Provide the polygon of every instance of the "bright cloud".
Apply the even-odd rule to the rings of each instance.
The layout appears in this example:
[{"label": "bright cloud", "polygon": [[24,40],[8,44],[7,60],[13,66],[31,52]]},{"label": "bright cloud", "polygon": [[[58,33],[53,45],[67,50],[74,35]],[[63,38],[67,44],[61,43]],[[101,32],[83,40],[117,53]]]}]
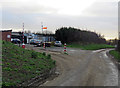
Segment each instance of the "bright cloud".
[{"label": "bright cloud", "polygon": [[57,13],[59,14],[66,15],[80,15],[82,11],[91,5],[96,1],[94,0],[43,0],[39,2],[39,4],[44,6],[47,7],[51,7],[57,9]]},{"label": "bright cloud", "polygon": [[117,36],[117,30],[118,24],[117,26],[118,12],[117,10],[118,6],[118,1],[120,0],[0,0],[0,2],[2,5],[2,14],[3,22],[2,20],[3,26],[3,28],[6,29],[12,28],[16,30],[18,29],[19,31],[22,27],[22,23],[24,22],[25,24],[25,28],[29,30],[40,31],[41,31],[41,23],[42,21],[44,25],[48,27],[48,31],[49,30],[54,32],[57,28],[59,28],[63,26],[69,26],[79,28],[86,29],[86,28],[90,30],[95,30],[100,33],[105,35],[105,37],[111,37],[116,38]]}]

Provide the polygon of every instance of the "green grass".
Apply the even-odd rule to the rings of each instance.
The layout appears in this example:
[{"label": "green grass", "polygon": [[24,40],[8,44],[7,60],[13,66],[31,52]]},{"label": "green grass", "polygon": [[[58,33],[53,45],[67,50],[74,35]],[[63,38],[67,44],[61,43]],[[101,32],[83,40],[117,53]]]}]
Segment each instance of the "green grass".
[{"label": "green grass", "polygon": [[86,45],[76,44],[68,44],[67,47],[76,48],[80,48],[84,50],[95,50],[107,48],[114,48],[114,46],[103,44],[90,44]]},{"label": "green grass", "polygon": [[46,55],[46,53],[42,53],[36,52],[32,50],[27,50],[17,46],[18,45],[11,44],[13,43],[3,41],[2,48],[2,54],[3,52],[2,59],[2,72],[3,72],[2,76],[3,82],[2,80],[3,84],[1,85],[6,86],[10,86],[19,85],[19,84],[31,79],[31,78],[35,77],[39,75],[45,71],[47,70],[47,71],[55,67],[55,61],[51,59],[51,55]]},{"label": "green grass", "polygon": [[119,52],[115,50],[111,50],[109,53],[113,56],[118,60],[120,61],[120,52]]}]

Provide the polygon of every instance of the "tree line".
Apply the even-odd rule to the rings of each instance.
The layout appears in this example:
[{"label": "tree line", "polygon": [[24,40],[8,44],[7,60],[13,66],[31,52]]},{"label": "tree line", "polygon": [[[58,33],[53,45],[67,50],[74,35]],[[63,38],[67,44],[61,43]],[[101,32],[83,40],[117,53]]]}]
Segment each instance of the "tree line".
[{"label": "tree line", "polygon": [[55,37],[57,41],[58,40],[62,42],[63,43],[75,43],[73,42],[82,43],[106,43],[106,41],[103,35],[102,37],[101,35],[94,32],[84,30],[76,29],[78,28],[67,27],[63,27],[58,29],[57,29],[55,33]]}]

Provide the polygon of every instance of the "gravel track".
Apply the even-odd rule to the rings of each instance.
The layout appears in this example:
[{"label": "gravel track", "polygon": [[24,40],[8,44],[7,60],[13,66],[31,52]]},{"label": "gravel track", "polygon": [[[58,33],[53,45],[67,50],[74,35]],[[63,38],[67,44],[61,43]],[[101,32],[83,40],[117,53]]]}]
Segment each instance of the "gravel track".
[{"label": "gravel track", "polygon": [[53,59],[56,60],[57,68],[57,70],[55,71],[59,72],[60,75],[53,80],[49,80],[40,86],[118,86],[118,69],[111,60],[106,54],[110,49],[104,49],[92,51],[86,50],[77,49],[73,48],[67,48],[68,55],[64,54],[63,53],[63,47],[52,47],[48,48],[45,50],[40,47],[27,46],[27,48],[32,49],[39,52],[45,52],[51,54]]}]

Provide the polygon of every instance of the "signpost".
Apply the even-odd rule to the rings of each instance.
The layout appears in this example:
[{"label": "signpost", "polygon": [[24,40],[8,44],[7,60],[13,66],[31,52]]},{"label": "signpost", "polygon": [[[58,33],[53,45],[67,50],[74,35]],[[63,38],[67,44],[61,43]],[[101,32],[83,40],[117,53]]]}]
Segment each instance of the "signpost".
[{"label": "signpost", "polygon": [[[42,34],[43,34],[43,29],[47,30],[47,27],[43,26],[43,22],[41,22],[41,27],[42,27]],[[46,49],[46,39],[44,40],[43,48]],[[45,37],[45,38],[47,38]]]}]

